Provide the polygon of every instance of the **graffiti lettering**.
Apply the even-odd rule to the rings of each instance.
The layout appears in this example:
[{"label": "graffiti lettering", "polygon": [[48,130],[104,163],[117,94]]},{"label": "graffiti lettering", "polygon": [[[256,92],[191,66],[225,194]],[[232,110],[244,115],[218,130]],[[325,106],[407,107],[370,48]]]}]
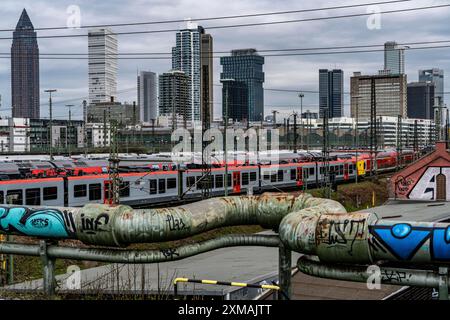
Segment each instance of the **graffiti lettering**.
[{"label": "graffiti lettering", "polygon": [[[378,225],[369,227],[370,232],[373,237],[373,241],[379,242],[379,248],[384,247],[399,260],[411,260],[424,244],[429,240],[431,244],[426,248],[429,248],[431,258],[436,261],[450,261],[450,227],[415,227],[405,223],[400,223],[392,226],[386,226]],[[370,247],[374,250],[374,246]]]},{"label": "graffiti lettering", "polygon": [[180,256],[176,249],[163,249],[159,251],[164,255],[165,258],[170,260],[174,259],[175,256]]},{"label": "graffiti lettering", "polygon": [[394,270],[382,270],[381,277],[381,278],[383,282],[397,283],[403,283],[407,281],[407,279],[411,278],[413,276],[409,273],[407,274],[406,272]]},{"label": "graffiti lettering", "polygon": [[98,217],[94,219],[95,218],[88,218],[83,214],[81,214],[81,217],[82,231],[88,234],[95,234],[100,231],[107,231],[101,227],[106,226],[109,222],[110,219],[108,214],[103,213],[103,214],[98,215]]},{"label": "graffiti lettering", "polygon": [[397,195],[406,195],[410,189],[412,184],[414,184],[414,180],[413,180],[410,178],[403,178],[403,177],[398,181],[397,182]]},{"label": "graffiti lettering", "polygon": [[330,245],[341,245],[346,246],[350,244],[349,250],[349,254],[352,255],[353,251],[353,246],[356,240],[364,236],[364,227],[366,223],[366,219],[359,220],[345,220],[341,222],[329,221],[319,222],[319,230],[318,241]]},{"label": "graffiti lettering", "polygon": [[169,230],[172,231],[180,231],[189,229],[187,227],[181,218],[175,218],[174,216],[170,215],[168,215],[166,221],[169,227]]},{"label": "graffiti lettering", "polygon": [[0,207],[0,230],[10,233],[14,233],[31,236],[50,238],[69,238],[76,230],[73,221],[73,217],[71,212],[62,212],[56,209],[34,210],[24,207],[18,207],[8,208]]}]

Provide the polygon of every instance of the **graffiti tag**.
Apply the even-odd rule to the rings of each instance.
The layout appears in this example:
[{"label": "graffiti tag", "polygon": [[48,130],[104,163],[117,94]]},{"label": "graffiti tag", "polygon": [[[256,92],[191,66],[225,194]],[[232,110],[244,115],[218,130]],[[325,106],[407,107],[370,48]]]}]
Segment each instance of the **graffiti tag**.
[{"label": "graffiti tag", "polygon": [[104,213],[99,215],[95,218],[88,218],[83,214],[81,214],[81,219],[82,231],[88,234],[96,234],[97,232],[106,231],[102,226],[106,226],[109,222],[110,219],[108,214]]},{"label": "graffiti tag", "polygon": [[337,222],[333,221],[325,221],[319,223],[319,230],[318,241],[325,244],[332,246],[340,246],[338,245],[346,246],[350,243],[349,250],[349,254],[352,255],[353,251],[353,246],[356,240],[364,237],[364,228],[366,223],[366,219],[359,220],[346,220]]},{"label": "graffiti tag", "polygon": [[168,215],[166,221],[169,227],[169,230],[172,231],[179,231],[186,230],[188,229],[183,220],[181,219],[183,218],[176,218],[172,215]]},{"label": "graffiti tag", "polygon": [[171,260],[175,258],[173,257],[179,257],[180,255],[177,251],[177,249],[163,249],[159,251],[164,255],[164,256],[166,259],[170,259]]},{"label": "graffiti tag", "polygon": [[76,230],[72,212],[66,211],[62,212],[56,209],[48,209],[36,210],[23,207],[18,207],[8,208],[0,207],[0,230],[11,233],[16,233],[29,236],[52,238],[69,238]]}]

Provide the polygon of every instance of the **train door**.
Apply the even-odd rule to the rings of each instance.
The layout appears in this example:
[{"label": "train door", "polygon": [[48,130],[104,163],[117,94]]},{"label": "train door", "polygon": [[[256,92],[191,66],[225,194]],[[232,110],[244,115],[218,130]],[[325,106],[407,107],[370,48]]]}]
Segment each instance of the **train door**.
[{"label": "train door", "polygon": [[107,204],[112,205],[112,199],[113,201],[110,191],[112,186],[112,182],[109,180],[105,180],[104,183],[104,204]]},{"label": "train door", "polygon": [[350,164],[346,163],[344,165],[344,180],[349,180],[349,165]]},{"label": "train door", "polygon": [[303,171],[301,167],[298,167],[297,170],[297,186],[301,187],[303,184]]},{"label": "train door", "polygon": [[241,183],[240,172],[233,172],[233,192],[236,193],[240,193],[241,191]]}]

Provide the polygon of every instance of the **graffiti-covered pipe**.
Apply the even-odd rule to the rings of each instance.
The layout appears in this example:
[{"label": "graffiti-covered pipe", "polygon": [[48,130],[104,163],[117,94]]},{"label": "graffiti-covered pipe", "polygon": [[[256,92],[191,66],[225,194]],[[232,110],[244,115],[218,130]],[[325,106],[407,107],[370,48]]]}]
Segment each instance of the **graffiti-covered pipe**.
[{"label": "graffiti-covered pipe", "polygon": [[134,210],[130,207],[121,205],[113,207],[99,204],[89,204],[81,208],[53,208],[35,209],[24,207],[0,207],[0,231],[6,233],[24,235],[50,239],[77,239],[87,244],[111,246],[124,246],[134,243],[146,243],[172,241],[182,239],[221,227],[241,225],[259,225],[263,227],[278,230],[281,220],[291,212],[306,213],[342,213],[346,212],[345,208],[336,201],[314,198],[307,194],[296,196],[284,194],[266,194],[259,196],[246,196],[215,198],[171,208],[140,210]]},{"label": "graffiti-covered pipe", "polygon": [[[46,253],[49,258],[116,263],[129,263],[133,264],[146,263],[154,263],[180,260],[210,251],[228,247],[243,246],[278,247],[280,243],[279,237],[275,235],[228,235],[214,239],[178,247],[158,250],[132,250],[110,249],[99,248],[95,249],[91,248],[79,248],[49,245]],[[40,256],[40,250],[39,245],[36,245],[0,242],[0,253],[7,254],[11,253],[29,256]]]},{"label": "graffiti-covered pipe", "polygon": [[417,264],[438,263],[448,264],[450,260],[450,224],[421,222],[402,222],[379,219],[377,215],[373,213],[326,214],[316,213],[308,214],[295,212],[286,216],[280,224],[280,239],[292,250],[306,254],[318,256],[321,262],[331,263],[371,264],[381,261],[404,262]]},{"label": "graffiti-covered pipe", "polygon": [[311,276],[330,279],[367,283],[371,285],[384,284],[406,286],[413,286],[435,288],[439,287],[441,278],[434,270],[425,270],[385,267],[352,265],[330,264],[326,264],[322,263],[310,256],[303,256],[298,259],[297,264],[299,271]]}]

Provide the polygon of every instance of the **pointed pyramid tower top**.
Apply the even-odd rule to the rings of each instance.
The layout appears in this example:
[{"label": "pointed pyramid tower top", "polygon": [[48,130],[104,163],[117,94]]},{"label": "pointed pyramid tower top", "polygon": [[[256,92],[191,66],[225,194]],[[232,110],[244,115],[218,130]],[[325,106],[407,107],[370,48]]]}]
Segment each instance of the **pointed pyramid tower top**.
[{"label": "pointed pyramid tower top", "polygon": [[27,9],[23,9],[21,16],[17,24],[16,29],[17,30],[34,30],[34,27],[30,19],[26,10]]}]

